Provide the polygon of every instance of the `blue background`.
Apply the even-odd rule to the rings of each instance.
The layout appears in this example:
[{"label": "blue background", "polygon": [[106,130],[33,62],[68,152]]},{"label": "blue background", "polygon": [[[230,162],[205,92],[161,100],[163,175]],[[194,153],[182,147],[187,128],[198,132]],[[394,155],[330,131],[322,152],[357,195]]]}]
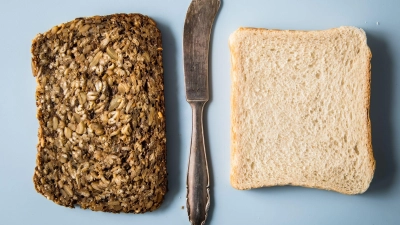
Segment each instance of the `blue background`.
[{"label": "blue background", "polygon": [[[400,98],[400,0],[350,0],[321,1],[314,0],[224,0],[215,24],[212,42],[210,83],[211,87],[211,98],[205,110],[206,134],[210,168],[212,201],[207,224],[252,224],[305,224],[310,225],[335,224],[400,224],[400,177],[399,172]],[[191,110],[185,99],[182,57],[182,45],[183,25],[189,0],[98,0],[80,1],[76,0],[60,1],[1,1],[0,2],[0,116],[1,120],[0,133],[0,225],[23,224],[43,225],[56,224],[62,225],[81,224],[92,225],[127,224],[188,224],[185,202],[185,184],[191,132]],[[37,33],[46,31],[55,25],[71,20],[77,17],[118,13],[140,12],[155,19],[163,33],[167,119],[169,190],[164,203],[157,211],[141,215],[100,213],[87,210],[65,208],[55,204],[35,192],[32,179],[35,164],[38,122],[35,117],[36,111],[34,94],[36,84],[31,72],[30,53],[31,41]],[[336,27],[349,24],[366,30],[369,45],[373,55],[372,64],[371,115],[374,153],[377,163],[376,172],[371,187],[364,195],[349,196],[327,191],[297,187],[277,187],[238,192],[229,185],[230,155],[230,56],[228,46],[228,36],[240,26],[263,27],[267,28],[316,30]]]}]

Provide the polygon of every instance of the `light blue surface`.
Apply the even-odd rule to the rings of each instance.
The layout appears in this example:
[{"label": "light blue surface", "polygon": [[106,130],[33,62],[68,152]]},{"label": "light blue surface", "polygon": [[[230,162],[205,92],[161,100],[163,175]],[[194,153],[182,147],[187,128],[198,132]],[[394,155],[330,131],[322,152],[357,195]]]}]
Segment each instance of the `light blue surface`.
[{"label": "light blue surface", "polygon": [[[253,225],[260,224],[302,224],[306,225],[369,224],[381,225],[400,224],[400,177],[399,173],[400,147],[400,1],[394,0],[334,0],[330,1],[304,0],[265,1],[261,0],[224,0],[219,16],[216,20],[212,43],[210,84],[212,89],[210,101],[206,110],[206,125],[211,176],[211,207],[207,224]],[[75,0],[61,1],[0,1],[0,61],[1,65],[0,96],[0,117],[2,122],[0,128],[0,225],[46,225],[55,224],[62,225],[83,224],[88,225],[175,224],[188,224],[186,209],[181,209],[185,204],[185,185],[191,130],[191,110],[185,99],[182,57],[182,31],[187,8],[191,0],[101,0],[79,1]],[[31,73],[30,52],[31,41],[37,33],[44,32],[57,24],[84,16],[112,14],[119,12],[139,12],[154,17],[163,34],[167,117],[169,190],[164,203],[158,211],[141,215],[100,213],[87,210],[65,208],[55,204],[35,192],[32,177],[35,164],[38,124],[35,117],[36,111],[34,95],[36,83]],[[364,195],[348,196],[333,192],[297,187],[278,187],[244,191],[236,191],[229,185],[230,137],[230,70],[228,36],[240,26],[246,26],[285,29],[303,29],[310,30],[334,28],[342,25],[351,25],[365,29],[372,52],[372,84],[371,111],[373,143],[377,166],[372,186]]]}]

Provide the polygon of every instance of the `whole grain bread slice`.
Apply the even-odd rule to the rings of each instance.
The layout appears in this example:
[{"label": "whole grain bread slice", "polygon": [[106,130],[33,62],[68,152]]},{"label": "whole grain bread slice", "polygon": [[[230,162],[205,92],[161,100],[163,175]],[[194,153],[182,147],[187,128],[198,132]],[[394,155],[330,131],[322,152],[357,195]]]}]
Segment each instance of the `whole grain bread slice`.
[{"label": "whole grain bread slice", "polygon": [[33,179],[36,190],[47,198],[58,204],[69,207],[78,206],[96,211],[141,213],[157,209],[161,204],[167,191],[165,114],[161,33],[153,20],[140,14],[115,14],[115,15],[80,18],[61,24],[42,34],[36,36],[32,44],[32,69],[37,81],[36,100],[39,125],[36,166]]}]

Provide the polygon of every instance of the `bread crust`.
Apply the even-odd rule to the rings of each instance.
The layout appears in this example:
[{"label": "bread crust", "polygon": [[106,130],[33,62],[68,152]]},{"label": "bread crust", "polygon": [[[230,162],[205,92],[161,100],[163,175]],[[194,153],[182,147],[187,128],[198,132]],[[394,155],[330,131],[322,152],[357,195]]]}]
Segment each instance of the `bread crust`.
[{"label": "bread crust", "polygon": [[[366,116],[367,114],[367,125],[368,133],[367,131],[368,139],[368,145],[367,147],[369,152],[370,170],[372,171],[372,175],[368,183],[371,183],[373,178],[373,174],[375,173],[376,165],[376,161],[374,157],[373,151],[372,140],[372,129],[370,117],[370,108],[371,88],[371,65],[372,53],[370,49],[367,44],[367,40],[365,40],[365,44],[369,50],[367,58],[368,62],[366,70],[366,79],[369,81],[367,82],[368,86],[365,94],[366,102],[366,106],[365,107],[367,111]],[[361,194],[368,190],[366,190],[365,191],[360,193]],[[364,35],[366,36],[365,32]]]},{"label": "bread crust", "polygon": [[376,165],[376,163],[373,155],[372,140],[370,114],[370,95],[371,91],[370,87],[371,79],[371,63],[372,54],[367,44],[365,32],[361,29],[353,27],[342,27],[321,31],[308,31],[282,30],[259,28],[241,27],[232,34],[229,39],[229,45],[231,56],[231,77],[232,81],[231,92],[231,163],[230,181],[233,188],[240,190],[246,190],[254,188],[277,186],[284,186],[288,185],[295,186],[300,186],[310,188],[315,188],[337,192],[350,195],[363,193],[367,190],[369,185],[365,189],[359,190],[347,190],[331,185],[310,185],[309,183],[296,180],[281,183],[277,182],[272,184],[271,180],[258,183],[253,182],[245,184],[239,182],[240,176],[238,172],[241,168],[241,164],[237,162],[240,158],[238,151],[238,142],[240,141],[236,130],[237,125],[236,120],[239,112],[238,110],[240,106],[237,101],[238,96],[240,95],[239,90],[237,87],[237,77],[241,75],[240,67],[241,59],[240,50],[242,42],[237,40],[243,31],[244,32],[249,31],[259,33],[267,32],[272,33],[287,32],[291,33],[306,32],[312,34],[319,32],[331,32],[338,31],[341,29],[351,29],[358,33],[365,42],[365,46],[368,50],[367,56],[365,56],[368,63],[365,69],[365,77],[367,85],[365,89],[364,96],[365,100],[364,107],[367,112],[365,118],[367,126],[366,138],[367,140],[369,174],[366,182],[370,184],[372,180]]}]

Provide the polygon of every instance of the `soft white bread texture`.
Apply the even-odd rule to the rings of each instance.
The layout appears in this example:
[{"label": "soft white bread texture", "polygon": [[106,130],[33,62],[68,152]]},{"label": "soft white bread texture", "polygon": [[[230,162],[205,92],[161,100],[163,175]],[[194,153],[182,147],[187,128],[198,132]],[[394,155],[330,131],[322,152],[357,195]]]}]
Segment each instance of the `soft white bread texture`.
[{"label": "soft white bread texture", "polygon": [[321,31],[286,31],[249,28],[240,28],[231,35],[229,40],[232,67],[231,72],[232,86],[231,101],[231,185],[237,189],[248,189],[266,186],[287,185],[310,187],[330,190],[346,194],[358,194],[367,191],[373,177],[375,166],[371,141],[371,127],[369,115],[370,99],[370,63],[371,55],[364,30],[353,27],[342,27]]}]

